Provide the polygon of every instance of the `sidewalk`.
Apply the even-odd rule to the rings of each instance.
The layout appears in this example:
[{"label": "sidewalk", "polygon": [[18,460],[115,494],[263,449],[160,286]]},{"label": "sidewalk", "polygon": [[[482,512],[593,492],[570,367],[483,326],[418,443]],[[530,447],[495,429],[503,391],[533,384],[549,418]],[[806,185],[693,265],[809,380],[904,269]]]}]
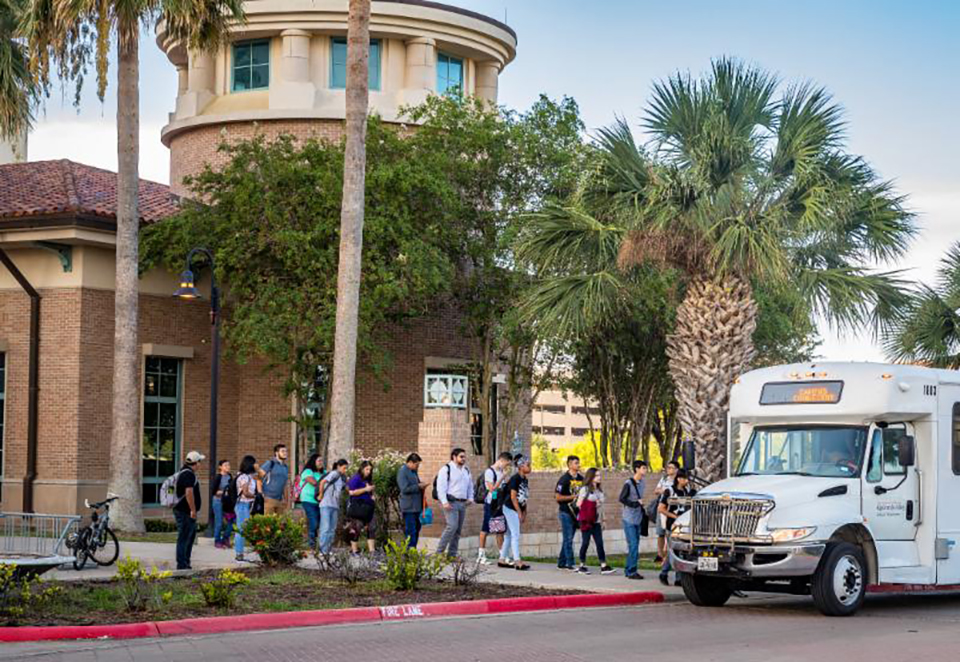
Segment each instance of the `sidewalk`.
[{"label": "sidewalk", "polygon": [[[557,569],[552,563],[533,563],[529,571],[522,572],[512,569],[498,568],[495,564],[487,567],[481,576],[481,581],[511,585],[601,593],[625,593],[643,591],[661,591],[668,601],[683,599],[682,589],[673,586],[665,587],[658,582],[656,571],[642,571],[645,580],[627,580],[619,568],[616,574],[601,575],[598,568],[592,566],[590,576]],[[166,543],[121,542],[121,557],[139,558],[145,565],[171,570],[175,569],[175,544]],[[233,549],[216,549],[211,538],[199,538],[192,555],[193,571],[232,567],[241,568],[254,566],[248,563],[236,563]],[[98,567],[89,562],[83,571],[75,571],[72,567],[50,571],[43,578],[72,581],[79,580],[109,578],[116,574],[116,565],[105,568]],[[313,558],[302,561],[303,567],[316,568]],[[247,553],[247,557],[255,559],[255,554]]]}]

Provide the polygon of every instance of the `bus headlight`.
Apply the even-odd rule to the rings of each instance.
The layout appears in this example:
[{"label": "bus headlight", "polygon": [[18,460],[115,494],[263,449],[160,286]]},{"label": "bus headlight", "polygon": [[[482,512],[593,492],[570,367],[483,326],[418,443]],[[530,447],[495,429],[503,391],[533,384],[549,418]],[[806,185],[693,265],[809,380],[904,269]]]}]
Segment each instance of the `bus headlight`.
[{"label": "bus headlight", "polygon": [[788,528],[770,529],[770,535],[774,544],[792,542],[804,539],[810,536],[816,531],[816,527],[802,527],[798,528]]}]

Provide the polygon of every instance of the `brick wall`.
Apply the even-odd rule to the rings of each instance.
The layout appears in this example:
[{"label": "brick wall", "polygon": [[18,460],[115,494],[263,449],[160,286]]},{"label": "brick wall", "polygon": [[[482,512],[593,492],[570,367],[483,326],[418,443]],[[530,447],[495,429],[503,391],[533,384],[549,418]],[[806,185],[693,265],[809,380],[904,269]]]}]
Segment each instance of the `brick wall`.
[{"label": "brick wall", "polygon": [[343,122],[338,120],[308,119],[251,122],[237,122],[196,128],[176,135],[170,142],[170,180],[171,190],[178,195],[187,195],[182,183],[184,176],[200,173],[207,162],[215,168],[220,167],[228,161],[227,155],[218,151],[219,146],[225,139],[229,142],[247,140],[257,135],[263,135],[270,141],[283,134],[289,134],[299,139],[315,138],[339,141],[343,134]]}]

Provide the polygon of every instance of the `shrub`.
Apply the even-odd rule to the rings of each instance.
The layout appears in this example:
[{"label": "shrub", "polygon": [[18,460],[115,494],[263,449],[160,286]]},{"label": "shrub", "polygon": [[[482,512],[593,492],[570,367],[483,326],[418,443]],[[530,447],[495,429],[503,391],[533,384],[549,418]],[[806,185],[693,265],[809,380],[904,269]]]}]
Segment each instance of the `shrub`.
[{"label": "shrub", "polygon": [[118,561],[115,581],[120,582],[120,594],[127,609],[131,611],[142,611],[148,608],[159,609],[172,599],[172,591],[161,592],[160,581],[172,576],[170,571],[160,571],[154,566],[148,572],[139,559],[132,559],[128,555],[125,559]]},{"label": "shrub", "polygon": [[306,530],[303,522],[288,515],[257,515],[251,517],[244,523],[241,533],[246,543],[252,547],[264,565],[273,566],[286,566],[293,565],[306,556]]},{"label": "shrub", "polygon": [[471,586],[476,584],[484,572],[484,567],[479,563],[465,559],[461,557],[456,557],[451,563],[454,584],[457,586]]},{"label": "shrub", "polygon": [[410,547],[404,543],[400,544],[390,539],[385,546],[386,559],[384,568],[386,581],[396,590],[416,590],[422,580],[437,578],[449,562],[448,557],[437,554],[433,554]]},{"label": "shrub", "polygon": [[149,533],[162,533],[177,532],[177,526],[175,521],[171,519],[144,519],[145,531]]},{"label": "shrub", "polygon": [[379,563],[375,559],[365,555],[352,555],[348,549],[332,549],[331,552],[326,554],[316,551],[314,555],[320,571],[330,573],[340,581],[351,586],[364,582],[379,579],[382,574]]},{"label": "shrub", "polygon": [[58,587],[44,587],[42,582],[38,577],[18,572],[17,565],[0,563],[0,617],[11,623],[16,623],[24,614],[29,612],[34,614],[43,610],[46,605],[61,593],[62,589]]},{"label": "shrub", "polygon": [[234,606],[237,593],[240,587],[250,583],[250,579],[243,573],[226,568],[218,573],[215,579],[205,582],[199,582],[200,588],[206,603],[209,607],[230,608]]}]

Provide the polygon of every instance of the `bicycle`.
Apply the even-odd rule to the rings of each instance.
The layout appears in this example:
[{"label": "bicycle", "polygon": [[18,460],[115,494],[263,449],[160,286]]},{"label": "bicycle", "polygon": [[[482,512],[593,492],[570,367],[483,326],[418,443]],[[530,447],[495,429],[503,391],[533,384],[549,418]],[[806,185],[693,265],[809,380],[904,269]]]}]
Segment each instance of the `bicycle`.
[{"label": "bicycle", "polygon": [[[109,526],[109,517],[110,503],[120,498],[108,495],[107,499],[92,504],[85,498],[85,507],[92,510],[90,523],[69,536],[66,542],[67,547],[73,551],[75,557],[73,563],[75,570],[82,570],[88,559],[92,559],[98,566],[108,566],[113,564],[119,556],[119,542],[117,536]],[[104,510],[103,515],[98,511]]]}]

